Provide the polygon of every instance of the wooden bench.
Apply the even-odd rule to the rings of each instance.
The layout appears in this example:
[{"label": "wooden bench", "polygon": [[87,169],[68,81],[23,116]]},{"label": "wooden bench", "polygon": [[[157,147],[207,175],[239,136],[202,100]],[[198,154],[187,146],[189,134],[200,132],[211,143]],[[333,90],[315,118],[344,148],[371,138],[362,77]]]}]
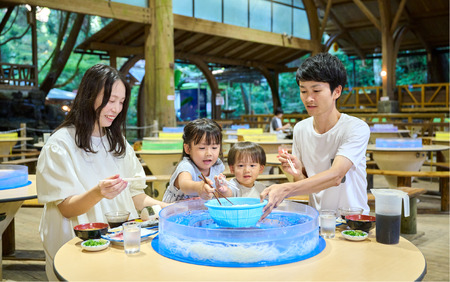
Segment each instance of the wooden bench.
[{"label": "wooden bench", "polygon": [[[425,193],[427,189],[417,188],[404,187],[400,187],[395,189],[397,189],[407,193],[409,197],[410,207],[410,217],[403,217],[403,207],[402,210],[401,229],[401,233],[406,234],[417,234],[417,197]],[[291,197],[287,199],[291,200],[304,203],[308,203],[309,199],[309,195],[301,195],[297,196]],[[368,203],[372,211],[374,211],[375,198],[372,193],[367,192],[368,199]]]},{"label": "wooden bench", "polygon": [[411,187],[412,180],[410,179],[413,177],[434,177],[439,178],[439,187],[441,198],[441,211],[450,211],[449,190],[449,185],[450,171],[398,171],[390,170],[370,169],[366,169],[367,174],[374,175],[397,176],[397,187]]}]

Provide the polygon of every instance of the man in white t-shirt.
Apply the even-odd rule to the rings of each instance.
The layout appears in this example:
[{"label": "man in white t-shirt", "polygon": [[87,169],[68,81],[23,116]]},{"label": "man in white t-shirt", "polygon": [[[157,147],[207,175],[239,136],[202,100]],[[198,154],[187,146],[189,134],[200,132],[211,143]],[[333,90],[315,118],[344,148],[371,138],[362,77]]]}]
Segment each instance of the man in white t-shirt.
[{"label": "man in white t-shirt", "polygon": [[[318,210],[323,209],[332,209],[336,210],[340,207],[360,207],[364,209],[364,213],[368,214],[370,210],[367,203],[366,156],[366,150],[370,133],[368,125],[362,120],[339,112],[336,107],[336,101],[340,96],[347,79],[345,68],[339,59],[329,53],[321,53],[307,59],[297,70],[296,79],[299,86],[301,99],[311,117],[300,122],[294,126],[292,155],[288,154],[282,154],[278,157],[282,164],[283,170],[294,176],[294,182],[273,185],[264,190],[261,194],[261,199],[268,197],[269,201],[265,208],[264,218],[287,197],[309,194],[309,203]],[[289,157],[297,170],[292,169],[288,162]]]}]

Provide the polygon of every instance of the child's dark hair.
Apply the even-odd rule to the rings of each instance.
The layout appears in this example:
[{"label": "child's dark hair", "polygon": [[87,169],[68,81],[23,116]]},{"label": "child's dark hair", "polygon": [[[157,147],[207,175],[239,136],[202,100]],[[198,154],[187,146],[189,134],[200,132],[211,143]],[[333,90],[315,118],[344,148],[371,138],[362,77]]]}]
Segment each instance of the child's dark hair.
[{"label": "child's dark hair", "polygon": [[276,115],[282,114],[285,112],[282,110],[283,109],[279,107],[275,109],[274,114],[274,115],[278,116]]},{"label": "child's dark hair", "polygon": [[312,57],[307,58],[298,69],[296,75],[296,81],[299,86],[301,81],[310,81],[325,82],[329,84],[331,92],[333,92],[337,86],[341,85],[343,89],[347,80],[347,76],[345,68],[341,61],[337,57],[332,55],[328,53],[320,53]]},{"label": "child's dark hair", "polygon": [[[201,119],[197,119],[188,123],[184,128],[183,139],[183,143],[190,145],[192,141],[195,145],[201,142],[202,138],[205,136],[206,141],[207,145],[216,144],[220,144],[220,153],[219,158],[223,158],[222,147],[222,129],[220,125],[215,121],[210,119],[203,118]],[[183,157],[189,156],[183,148]]]},{"label": "child's dark hair", "polygon": [[244,158],[250,158],[252,161],[264,166],[266,165],[266,155],[264,150],[261,146],[256,143],[252,142],[238,142],[233,145],[229,151],[228,156],[228,166],[232,166],[240,160]]}]

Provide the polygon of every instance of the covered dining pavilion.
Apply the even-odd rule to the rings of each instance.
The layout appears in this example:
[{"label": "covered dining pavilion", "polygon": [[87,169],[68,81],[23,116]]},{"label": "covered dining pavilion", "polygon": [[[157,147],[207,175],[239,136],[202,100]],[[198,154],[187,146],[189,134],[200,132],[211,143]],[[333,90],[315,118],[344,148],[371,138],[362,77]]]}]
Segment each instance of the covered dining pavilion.
[{"label": "covered dining pavilion", "polygon": [[[175,106],[171,96],[174,91],[174,62],[179,61],[193,63],[200,69],[207,81],[210,89],[210,100],[214,101],[220,90],[211,66],[240,66],[257,70],[266,78],[272,93],[273,109],[281,106],[278,81],[278,73],[296,71],[298,60],[306,55],[339,48],[348,55],[363,59],[378,56],[382,59],[382,89],[376,97],[376,112],[399,112],[398,103],[401,98],[395,84],[396,58],[406,52],[426,52],[429,82],[448,82],[448,62],[442,59],[442,54],[448,51],[449,41],[448,0],[433,1],[379,0],[375,1],[345,0],[326,1],[322,0],[286,1],[266,1],[271,8],[281,7],[290,13],[292,27],[283,32],[277,30],[273,24],[264,30],[255,28],[250,16],[257,10],[250,0],[240,8],[248,12],[240,25],[227,23],[226,13],[227,1],[219,9],[218,17],[213,19],[202,17],[194,0],[185,2],[175,1],[96,1],[82,0],[68,1],[18,0],[0,0],[0,7],[11,9],[16,5],[27,4],[83,14],[95,15],[113,19],[108,25],[75,48],[75,52],[83,52],[109,58],[111,65],[120,68],[125,74],[140,59],[145,59],[145,79],[141,86],[138,113],[140,126],[151,125],[155,119],[162,126],[174,126],[176,122],[175,112],[164,110]],[[220,119],[221,107],[212,104],[211,118]],[[275,11],[266,20],[275,23],[280,20]],[[444,104],[433,110],[448,112],[448,100]],[[118,67],[117,58],[127,58],[127,62]],[[448,97],[448,89],[445,95],[438,90],[438,97]],[[296,32],[295,28],[301,22],[301,31]],[[187,10],[177,10],[178,5]],[[358,104],[353,112],[360,108]]]},{"label": "covered dining pavilion", "polygon": [[[372,116],[369,122],[378,117],[372,112],[389,113],[399,111],[400,94],[395,84],[395,63],[398,56],[408,52],[421,52],[426,54],[430,82],[439,82],[445,85],[434,92],[429,106],[418,109],[413,107],[411,111],[425,111],[423,119],[432,119],[432,115],[440,115],[443,130],[448,131],[448,122],[443,122],[448,116],[448,61],[442,60],[442,54],[449,51],[449,1],[364,0],[341,0],[265,1],[273,5],[288,2],[293,14],[296,9],[301,10],[306,18],[306,35],[302,37],[295,36],[294,32],[282,33],[251,28],[249,18],[247,26],[240,26],[224,22],[223,13],[220,21],[178,14],[174,12],[174,6],[181,1],[133,1],[133,5],[121,3],[127,1],[51,0],[0,0],[1,8],[25,4],[40,6],[83,14],[96,15],[112,19],[110,23],[75,48],[75,52],[98,55],[109,60],[111,65],[127,74],[138,60],[145,60],[145,77],[140,86],[138,108],[138,127],[147,127],[157,120],[161,129],[177,125],[174,109],[174,64],[179,61],[196,65],[201,70],[210,87],[210,100],[215,101],[220,92],[216,75],[211,71],[216,67],[237,67],[259,71],[265,77],[271,90],[273,107],[281,106],[278,74],[296,71],[301,58],[338,47],[347,54],[363,59],[378,56],[382,61],[382,69],[385,73],[380,91],[377,95],[376,108],[370,109]],[[449,273],[441,269],[443,264],[448,264],[448,235],[442,227],[448,227],[448,206],[443,209],[439,184],[430,178],[425,181],[421,179],[408,185],[434,192],[419,197],[417,222],[419,226],[418,233],[403,236],[420,249],[429,262],[428,268],[430,280],[448,279]],[[18,214],[29,226],[20,226],[17,235],[35,243],[18,243],[18,248],[28,248],[41,250],[37,229],[39,216],[37,210],[41,211],[42,207],[38,205],[33,211],[22,209]],[[221,120],[221,107],[213,104],[210,118]],[[383,187],[387,185],[383,175],[375,175],[373,187]],[[345,107],[350,113],[367,114],[359,105]],[[444,239],[427,230],[437,225]],[[435,96],[443,97],[443,103],[433,105]],[[28,280],[42,280],[38,269],[38,274]],[[126,58],[126,62],[120,66],[118,58]],[[11,262],[12,274],[18,267]],[[33,232],[22,232],[32,225]],[[448,193],[448,177],[444,176],[446,187]],[[269,179],[274,183],[280,179]],[[38,46],[33,46],[34,53]],[[415,113],[410,113],[412,120]]]}]

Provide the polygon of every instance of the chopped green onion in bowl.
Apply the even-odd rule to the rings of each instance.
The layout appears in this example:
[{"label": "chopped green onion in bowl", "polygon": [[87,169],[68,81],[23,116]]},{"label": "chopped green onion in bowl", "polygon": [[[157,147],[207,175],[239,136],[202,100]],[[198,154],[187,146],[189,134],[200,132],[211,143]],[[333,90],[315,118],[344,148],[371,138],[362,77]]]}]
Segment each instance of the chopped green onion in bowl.
[{"label": "chopped green onion in bowl", "polygon": [[345,239],[353,241],[361,241],[365,240],[368,236],[368,233],[364,231],[360,230],[346,230],[341,232],[342,235]]},{"label": "chopped green onion in bowl", "polygon": [[96,240],[92,239],[91,239],[84,241],[84,246],[89,246],[93,247],[94,246],[99,246],[107,244],[108,241],[103,239]]},{"label": "chopped green onion in bowl", "polygon": [[359,230],[346,230],[348,231],[343,231],[344,234],[351,236],[366,236],[367,234],[366,232]]}]

